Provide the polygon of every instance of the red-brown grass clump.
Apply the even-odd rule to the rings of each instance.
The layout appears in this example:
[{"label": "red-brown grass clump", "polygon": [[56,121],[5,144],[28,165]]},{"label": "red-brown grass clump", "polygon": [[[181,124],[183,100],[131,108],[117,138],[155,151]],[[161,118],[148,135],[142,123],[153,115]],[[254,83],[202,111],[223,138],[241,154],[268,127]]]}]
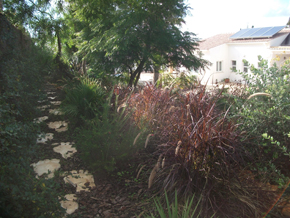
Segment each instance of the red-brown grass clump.
[{"label": "red-brown grass clump", "polygon": [[166,189],[173,197],[175,189],[180,196],[190,196],[194,193],[198,193],[204,196],[201,206],[207,211],[209,210],[226,212],[229,205],[235,206],[244,204],[246,208],[243,208],[244,212],[252,214],[258,214],[258,202],[253,199],[254,190],[244,190],[244,185],[239,178],[239,174],[246,164],[251,159],[245,153],[239,139],[239,134],[236,123],[227,119],[226,112],[217,111],[216,102],[218,97],[211,97],[206,93],[204,89],[194,92],[185,94],[171,89],[158,89],[151,85],[147,85],[143,90],[132,95],[128,103],[132,111],[132,117],[137,125],[142,129],[145,125],[154,133],[155,143],[157,140],[156,150],[155,154],[159,156],[158,160],[151,173],[149,180],[149,188],[158,191]]}]

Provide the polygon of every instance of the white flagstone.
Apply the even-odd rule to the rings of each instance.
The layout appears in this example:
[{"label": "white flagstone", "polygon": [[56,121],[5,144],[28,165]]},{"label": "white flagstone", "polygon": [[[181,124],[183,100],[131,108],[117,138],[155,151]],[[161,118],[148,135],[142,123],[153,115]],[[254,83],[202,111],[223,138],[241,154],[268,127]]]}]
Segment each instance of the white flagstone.
[{"label": "white flagstone", "polygon": [[50,103],[54,105],[60,105],[61,103],[61,101],[51,101]]},{"label": "white flagstone", "polygon": [[66,208],[66,213],[69,214],[71,214],[75,212],[78,208],[78,203],[74,200],[77,200],[77,196],[76,198],[75,194],[66,194],[68,195],[63,196],[67,199],[63,201],[60,201],[61,205],[65,210]]},{"label": "white flagstone", "polygon": [[33,122],[36,123],[40,123],[48,119],[48,116],[42,116],[44,117],[35,118]]},{"label": "white flagstone", "polygon": [[65,183],[69,183],[72,184],[72,183],[77,187],[76,190],[78,192],[82,191],[80,190],[89,191],[89,187],[93,188],[94,187],[95,187],[94,178],[90,173],[89,175],[88,171],[79,170],[79,172],[78,172],[75,170],[71,171],[70,170],[69,174],[72,174],[65,177],[64,178]]},{"label": "white flagstone", "polygon": [[58,132],[63,132],[68,130],[68,126],[64,126],[64,127],[56,129],[54,130]]},{"label": "white flagstone", "polygon": [[51,106],[49,105],[44,105],[42,106],[38,106],[37,108],[41,110],[42,111],[43,111]]},{"label": "white flagstone", "polygon": [[62,112],[58,109],[50,109],[49,112],[51,114],[57,115],[61,115],[64,113]]},{"label": "white flagstone", "polygon": [[55,129],[55,130],[60,128],[61,127],[67,127],[68,125],[69,124],[64,121],[54,121],[56,122],[51,122],[47,124],[50,129]]},{"label": "white flagstone", "polygon": [[45,159],[47,160],[40,161],[36,163],[31,164],[32,167],[33,165],[34,170],[37,175],[36,178],[37,178],[42,175],[47,173],[48,174],[47,178],[53,178],[54,174],[55,171],[59,169],[61,165],[59,164],[60,160],[56,159]]},{"label": "white flagstone", "polygon": [[62,143],[58,146],[53,148],[53,149],[56,153],[60,153],[61,154],[63,158],[67,159],[67,158],[72,156],[73,154],[77,152],[76,148],[72,147],[72,144],[69,142],[60,142]]}]

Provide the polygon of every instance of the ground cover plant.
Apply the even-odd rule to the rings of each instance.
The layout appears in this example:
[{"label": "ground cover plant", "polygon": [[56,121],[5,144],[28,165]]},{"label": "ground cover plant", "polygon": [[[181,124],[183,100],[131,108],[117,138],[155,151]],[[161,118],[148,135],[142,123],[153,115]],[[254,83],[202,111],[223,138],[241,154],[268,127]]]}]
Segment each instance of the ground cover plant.
[{"label": "ground cover plant", "polygon": [[53,57],[48,53],[33,45],[29,37],[11,25],[4,16],[0,15],[0,109],[0,214],[4,217],[60,217],[63,213],[58,201],[58,193],[52,189],[58,187],[53,181],[39,180],[35,178],[35,173],[30,165],[32,158],[36,156],[36,139],[39,128],[33,121],[37,112],[36,105],[41,96],[43,78],[52,69],[50,64]]}]

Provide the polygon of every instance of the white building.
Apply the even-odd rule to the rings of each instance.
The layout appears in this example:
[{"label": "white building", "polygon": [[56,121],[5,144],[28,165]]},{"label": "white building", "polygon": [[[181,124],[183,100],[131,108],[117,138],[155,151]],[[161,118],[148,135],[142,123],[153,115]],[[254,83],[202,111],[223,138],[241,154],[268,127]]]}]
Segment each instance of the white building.
[{"label": "white building", "polygon": [[[204,72],[202,79],[202,83],[214,84],[215,83],[220,82],[227,78],[232,82],[242,82],[242,77],[230,69],[234,68],[238,71],[250,72],[250,68],[245,64],[243,60],[247,60],[252,65],[258,68],[258,56],[261,55],[263,59],[266,59],[271,66],[275,62],[280,66],[288,59],[290,58],[290,28],[276,27],[268,27],[266,28],[260,28],[244,29],[235,34],[219,34],[199,42],[199,49],[204,55],[202,58],[211,62],[212,66]],[[260,34],[263,32],[269,30],[270,34]]]}]

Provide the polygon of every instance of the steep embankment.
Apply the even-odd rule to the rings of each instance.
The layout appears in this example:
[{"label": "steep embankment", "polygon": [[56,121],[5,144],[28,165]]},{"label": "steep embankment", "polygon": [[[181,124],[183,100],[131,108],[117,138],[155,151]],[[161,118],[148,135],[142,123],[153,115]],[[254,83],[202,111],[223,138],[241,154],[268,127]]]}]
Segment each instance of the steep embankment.
[{"label": "steep embankment", "polygon": [[30,38],[20,30],[15,27],[8,21],[4,15],[0,14],[0,217],[59,217],[63,214],[60,207],[57,197],[58,193],[52,189],[55,185],[52,181],[40,179],[36,179],[33,169],[30,165],[33,158],[38,155],[36,152],[36,138],[39,128],[38,124],[32,122],[39,112],[36,107],[37,102],[41,96],[43,79],[51,69],[51,64],[52,57],[41,49],[34,46]]}]

